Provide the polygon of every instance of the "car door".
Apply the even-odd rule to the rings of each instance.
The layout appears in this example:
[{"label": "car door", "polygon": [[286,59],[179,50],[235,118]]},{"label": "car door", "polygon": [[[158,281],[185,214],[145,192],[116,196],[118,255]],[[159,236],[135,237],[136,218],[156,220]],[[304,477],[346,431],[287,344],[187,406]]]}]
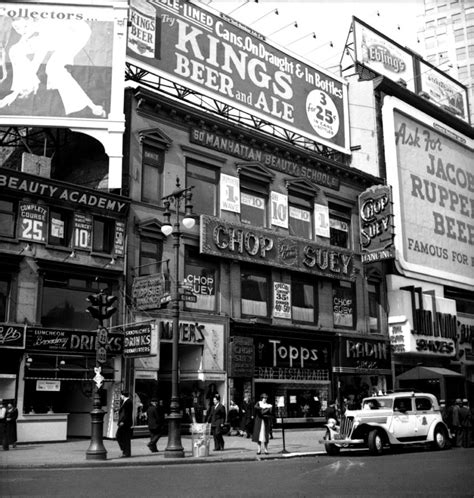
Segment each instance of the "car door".
[{"label": "car door", "polygon": [[432,424],[437,417],[436,411],[434,412],[431,399],[427,397],[421,396],[415,396],[415,410],[417,422],[417,432],[419,437],[426,439],[430,428]]},{"label": "car door", "polygon": [[416,424],[416,415],[412,405],[413,397],[398,397],[394,399],[392,425],[392,433],[396,439],[397,439],[401,442],[407,442],[412,441],[417,437]]}]

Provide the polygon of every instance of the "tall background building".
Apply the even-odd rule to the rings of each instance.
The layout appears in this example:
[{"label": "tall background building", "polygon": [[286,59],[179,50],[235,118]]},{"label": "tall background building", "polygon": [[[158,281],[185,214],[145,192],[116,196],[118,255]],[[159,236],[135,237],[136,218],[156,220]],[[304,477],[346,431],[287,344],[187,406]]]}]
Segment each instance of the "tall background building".
[{"label": "tall background building", "polygon": [[469,91],[470,113],[471,123],[473,123],[474,115],[474,27],[474,0],[424,0],[425,9],[424,24],[420,26],[420,41],[424,40],[425,56],[427,60],[452,76],[468,87]]}]

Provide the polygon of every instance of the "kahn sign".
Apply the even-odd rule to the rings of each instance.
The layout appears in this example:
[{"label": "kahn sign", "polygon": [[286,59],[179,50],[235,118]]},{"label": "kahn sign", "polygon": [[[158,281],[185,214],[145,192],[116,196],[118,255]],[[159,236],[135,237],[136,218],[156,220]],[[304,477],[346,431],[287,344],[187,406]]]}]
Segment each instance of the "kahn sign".
[{"label": "kahn sign", "polygon": [[362,263],[371,262],[394,257],[393,246],[393,240],[394,236],[391,187],[386,185],[378,185],[370,188],[360,194],[359,199],[360,233],[360,240],[362,256]]},{"label": "kahn sign", "polygon": [[19,349],[25,349],[25,325],[19,325],[3,323],[0,323],[0,348]]}]

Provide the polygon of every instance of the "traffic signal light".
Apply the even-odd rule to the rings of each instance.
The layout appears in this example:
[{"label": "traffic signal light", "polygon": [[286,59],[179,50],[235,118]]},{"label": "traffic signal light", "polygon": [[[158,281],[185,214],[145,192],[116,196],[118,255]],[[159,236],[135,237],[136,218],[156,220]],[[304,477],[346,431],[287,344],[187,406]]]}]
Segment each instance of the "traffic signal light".
[{"label": "traffic signal light", "polygon": [[92,294],[87,297],[87,301],[88,301],[92,304],[86,308],[89,313],[90,313],[93,318],[99,321],[100,325],[102,325],[104,320],[108,319],[118,310],[113,306],[118,297],[106,294],[102,290],[97,294]]}]

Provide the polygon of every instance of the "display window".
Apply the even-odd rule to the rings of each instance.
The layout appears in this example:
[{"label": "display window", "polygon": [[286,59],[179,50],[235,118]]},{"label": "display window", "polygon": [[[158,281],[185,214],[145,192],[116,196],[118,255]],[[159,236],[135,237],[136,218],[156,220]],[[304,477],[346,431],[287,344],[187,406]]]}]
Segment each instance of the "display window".
[{"label": "display window", "polygon": [[184,279],[183,286],[193,294],[196,298],[196,302],[185,302],[186,309],[193,309],[209,311],[215,311],[217,306],[218,284],[218,269],[216,264],[199,256],[198,249],[188,247],[186,250]]}]

